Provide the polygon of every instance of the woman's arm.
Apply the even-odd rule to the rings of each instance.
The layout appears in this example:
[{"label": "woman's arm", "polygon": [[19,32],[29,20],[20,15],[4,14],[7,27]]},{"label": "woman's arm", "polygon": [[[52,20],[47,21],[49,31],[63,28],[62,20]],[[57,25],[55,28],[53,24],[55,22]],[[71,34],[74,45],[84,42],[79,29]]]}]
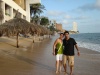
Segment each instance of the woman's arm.
[{"label": "woman's arm", "polygon": [[55,55],[55,50],[58,40],[58,39],[54,42],[53,47],[53,55]]}]

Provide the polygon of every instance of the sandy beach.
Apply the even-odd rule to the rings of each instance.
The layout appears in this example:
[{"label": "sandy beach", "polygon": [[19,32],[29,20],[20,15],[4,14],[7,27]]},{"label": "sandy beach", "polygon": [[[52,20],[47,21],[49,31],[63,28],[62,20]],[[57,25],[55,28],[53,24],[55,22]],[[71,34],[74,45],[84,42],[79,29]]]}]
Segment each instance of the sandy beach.
[{"label": "sandy beach", "polygon": [[[19,42],[20,48],[16,48],[16,42],[15,38],[0,37],[0,75],[55,75],[55,56],[52,55],[52,46],[54,41],[56,37],[51,37],[49,40],[49,38],[44,40],[40,42],[39,40],[38,42],[38,38],[36,38],[35,43],[32,43],[33,38],[21,38],[21,37],[19,38],[20,44]],[[79,58],[76,53],[75,59],[75,63],[74,74],[72,75],[100,75],[100,66],[99,68],[100,62],[100,53],[98,52],[83,48],[80,48],[81,52],[81,56]],[[60,75],[64,75],[63,71]],[[69,69],[68,72],[69,74]]]}]

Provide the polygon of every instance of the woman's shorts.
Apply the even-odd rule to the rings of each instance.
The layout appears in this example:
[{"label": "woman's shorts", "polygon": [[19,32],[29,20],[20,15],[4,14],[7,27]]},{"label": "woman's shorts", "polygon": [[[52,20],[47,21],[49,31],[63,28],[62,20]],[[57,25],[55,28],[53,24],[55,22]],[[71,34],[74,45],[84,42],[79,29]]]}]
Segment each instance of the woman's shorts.
[{"label": "woman's shorts", "polygon": [[57,54],[56,56],[56,60],[59,61],[59,60],[62,61],[63,59],[63,54]]}]

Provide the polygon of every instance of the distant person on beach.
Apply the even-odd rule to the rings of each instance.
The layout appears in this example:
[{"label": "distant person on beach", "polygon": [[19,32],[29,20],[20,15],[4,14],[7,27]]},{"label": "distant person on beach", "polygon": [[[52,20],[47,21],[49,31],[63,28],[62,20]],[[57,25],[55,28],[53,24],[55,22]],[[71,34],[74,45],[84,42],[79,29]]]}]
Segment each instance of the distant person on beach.
[{"label": "distant person on beach", "polygon": [[[63,33],[60,33],[60,37],[56,39],[55,43],[54,41],[53,50],[53,55],[57,56],[56,57],[56,74],[60,72],[61,72],[62,63],[63,57]],[[56,50],[57,50],[57,51],[56,52]]]},{"label": "distant person on beach", "polygon": [[63,55],[64,53],[63,58],[63,64],[65,72],[66,74],[67,72],[67,62],[68,60],[68,64],[70,68],[70,75],[74,74],[73,73],[74,63],[74,54],[75,56],[74,51],[74,46],[77,50],[78,57],[79,55],[80,57],[80,52],[76,42],[74,39],[69,36],[69,32],[67,31],[65,31],[64,33],[65,39],[64,37],[63,42],[64,50]]}]

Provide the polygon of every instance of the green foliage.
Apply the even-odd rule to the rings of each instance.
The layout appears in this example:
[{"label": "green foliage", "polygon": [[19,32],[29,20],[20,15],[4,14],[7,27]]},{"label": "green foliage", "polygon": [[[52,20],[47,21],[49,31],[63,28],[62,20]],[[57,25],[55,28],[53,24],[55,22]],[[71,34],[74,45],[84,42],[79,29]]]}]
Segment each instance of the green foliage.
[{"label": "green foliage", "polygon": [[44,12],[42,11],[45,10],[45,6],[40,4],[31,4],[30,6],[30,10],[31,16],[33,15],[36,16],[34,15],[39,15]]},{"label": "green foliage", "polygon": [[32,18],[31,22],[35,24],[38,24],[39,19],[40,19],[38,15],[37,15],[33,17]]},{"label": "green foliage", "polygon": [[55,29],[53,25],[49,27],[50,31],[55,31]]},{"label": "green foliage", "polygon": [[49,19],[45,17],[41,18],[40,26],[41,25],[49,25]]},{"label": "green foliage", "polygon": [[45,10],[45,6],[40,4],[31,4],[30,7],[31,20],[31,22],[36,23],[34,24],[38,24],[38,23],[40,19],[40,17],[39,17],[42,12],[43,14],[43,10]]}]

